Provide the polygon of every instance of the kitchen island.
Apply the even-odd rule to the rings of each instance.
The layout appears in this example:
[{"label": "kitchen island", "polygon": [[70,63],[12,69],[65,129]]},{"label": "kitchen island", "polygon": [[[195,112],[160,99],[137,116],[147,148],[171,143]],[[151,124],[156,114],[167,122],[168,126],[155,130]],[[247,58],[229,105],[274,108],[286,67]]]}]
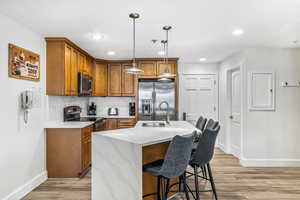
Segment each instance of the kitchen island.
[{"label": "kitchen island", "polygon": [[[164,158],[169,144],[173,137],[177,135],[186,136],[191,135],[196,128],[191,124],[185,121],[171,121],[170,124],[163,127],[142,127],[142,121],[139,121],[134,128],[99,132],[93,133],[92,138],[92,200],[122,200],[126,199],[131,200],[142,200],[143,193],[144,194],[152,193],[156,191],[156,178],[146,174],[143,174],[142,169],[143,164],[149,163]],[[154,197],[147,197],[147,199],[157,199]]]}]

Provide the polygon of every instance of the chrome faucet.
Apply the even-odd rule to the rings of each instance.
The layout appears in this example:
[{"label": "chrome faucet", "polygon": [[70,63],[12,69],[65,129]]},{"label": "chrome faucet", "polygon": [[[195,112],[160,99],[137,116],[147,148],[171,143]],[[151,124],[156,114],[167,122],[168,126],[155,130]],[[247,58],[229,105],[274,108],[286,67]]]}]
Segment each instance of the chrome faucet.
[{"label": "chrome faucet", "polygon": [[162,101],[159,105],[159,109],[162,110],[161,106],[162,104],[166,104],[167,106],[166,121],[167,124],[170,124],[169,107],[170,109],[169,103],[166,101]]}]

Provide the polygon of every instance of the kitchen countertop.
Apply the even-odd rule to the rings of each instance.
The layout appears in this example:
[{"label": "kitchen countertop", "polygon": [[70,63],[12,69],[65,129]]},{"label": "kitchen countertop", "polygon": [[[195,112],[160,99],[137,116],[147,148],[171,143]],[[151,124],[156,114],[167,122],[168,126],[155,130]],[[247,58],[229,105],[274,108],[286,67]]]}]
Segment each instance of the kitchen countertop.
[{"label": "kitchen countertop", "polygon": [[88,126],[93,125],[94,123],[93,121],[89,122],[68,122],[52,121],[48,121],[50,122],[46,122],[44,128],[48,129],[53,128],[77,128],[79,129],[84,128]]},{"label": "kitchen countertop", "polygon": [[[170,125],[166,125],[165,127],[142,127],[142,123],[146,121],[139,121],[134,128],[122,129],[114,130],[99,132],[94,132],[94,135],[100,135],[111,138],[145,146],[162,142],[169,141],[175,136],[178,135],[184,136],[189,135],[195,130],[200,131],[191,124],[185,121],[170,121]],[[151,122],[150,120],[146,122]]]},{"label": "kitchen countertop", "polygon": [[89,115],[83,115],[80,117],[92,117],[90,118],[97,117],[102,117],[107,119],[112,118],[130,118],[131,119],[136,118],[136,116],[122,115],[115,115],[117,116],[110,115],[112,116],[106,115],[97,115],[93,116]]}]

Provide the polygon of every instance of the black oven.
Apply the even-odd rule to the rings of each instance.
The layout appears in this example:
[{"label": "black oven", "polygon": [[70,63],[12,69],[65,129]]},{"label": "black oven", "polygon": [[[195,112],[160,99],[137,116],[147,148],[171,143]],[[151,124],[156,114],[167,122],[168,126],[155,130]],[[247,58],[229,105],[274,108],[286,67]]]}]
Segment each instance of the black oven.
[{"label": "black oven", "polygon": [[84,73],[79,72],[78,75],[78,92],[79,96],[88,96],[92,95],[92,77],[91,77],[87,75],[82,74]]}]

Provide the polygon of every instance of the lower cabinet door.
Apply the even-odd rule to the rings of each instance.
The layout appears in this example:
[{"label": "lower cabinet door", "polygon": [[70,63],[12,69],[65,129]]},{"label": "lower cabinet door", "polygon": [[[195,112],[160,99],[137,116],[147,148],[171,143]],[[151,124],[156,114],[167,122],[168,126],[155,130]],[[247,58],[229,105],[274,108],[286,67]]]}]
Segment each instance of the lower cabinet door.
[{"label": "lower cabinet door", "polygon": [[83,139],[82,146],[82,170],[84,170],[90,166],[91,162],[91,137],[87,137]]},{"label": "lower cabinet door", "polygon": [[119,119],[118,122],[118,127],[119,129],[126,128],[132,128],[134,127],[136,123],[136,119],[134,118],[130,119],[132,118],[127,118],[129,119]]},{"label": "lower cabinet door", "polygon": [[106,130],[111,130],[118,129],[118,119],[106,119]]}]

